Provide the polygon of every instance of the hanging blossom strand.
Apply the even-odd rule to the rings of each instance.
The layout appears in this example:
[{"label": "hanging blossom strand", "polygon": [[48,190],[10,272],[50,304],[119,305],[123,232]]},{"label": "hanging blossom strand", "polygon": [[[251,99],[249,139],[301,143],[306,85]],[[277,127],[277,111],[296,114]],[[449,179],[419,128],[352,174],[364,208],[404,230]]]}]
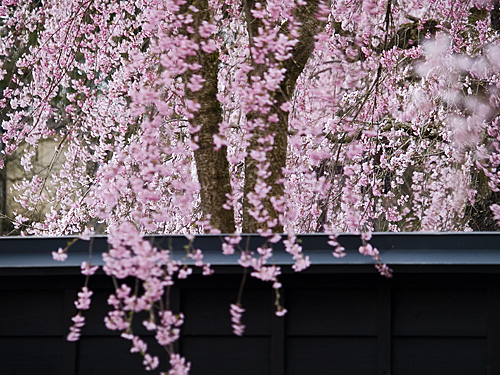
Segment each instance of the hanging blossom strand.
[{"label": "hanging blossom strand", "polygon": [[[371,258],[379,273],[390,278],[391,271],[370,239],[373,231],[444,231],[497,230],[500,223],[500,136],[498,115],[500,104],[500,34],[494,1],[340,0],[283,1],[177,0],[48,0],[43,2],[3,0],[0,6],[0,113],[3,146],[0,164],[8,170],[19,167],[19,179],[13,182],[9,230],[21,235],[76,235],[107,234],[109,245],[101,270],[115,282],[104,324],[130,342],[130,352],[140,355],[146,370],[167,367],[169,375],[189,373],[190,362],[174,350],[185,317],[167,304],[170,287],[200,270],[205,276],[214,273],[200,249],[193,246],[194,235],[208,233],[223,237],[222,254],[237,256],[245,275],[267,282],[274,291],[276,316],[286,314],[280,293],[282,268],[274,263],[274,250],[279,242],[293,260],[293,271],[303,271],[312,265],[296,234],[315,232],[328,234],[333,259],[347,256],[337,234],[344,232],[358,233],[363,241],[358,252]],[[92,296],[88,278],[98,270],[89,259],[80,269],[87,279],[77,298],[69,340],[80,338]],[[145,239],[146,234],[184,234],[189,240],[184,260],[173,259],[171,251]],[[149,317],[141,322],[169,356],[169,364],[163,364],[131,327],[140,312]],[[244,334],[242,294],[229,308],[232,327],[237,336]],[[240,233],[258,233],[262,244],[249,250]],[[71,246],[53,251],[53,259],[63,262],[71,251]]]}]

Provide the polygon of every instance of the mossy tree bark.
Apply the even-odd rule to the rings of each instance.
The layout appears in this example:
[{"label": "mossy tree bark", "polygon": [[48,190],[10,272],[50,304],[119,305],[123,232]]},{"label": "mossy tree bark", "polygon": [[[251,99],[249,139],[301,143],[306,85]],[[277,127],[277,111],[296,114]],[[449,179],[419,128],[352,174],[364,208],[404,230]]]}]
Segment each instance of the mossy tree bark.
[{"label": "mossy tree bark", "polygon": [[[282,63],[282,67],[286,69],[285,79],[281,82],[279,89],[272,93],[274,104],[270,112],[265,114],[252,112],[247,115],[247,121],[253,121],[264,115],[266,119],[273,114],[278,115],[278,122],[270,124],[267,128],[255,131],[252,135],[248,149],[248,154],[260,146],[258,140],[263,136],[271,133],[274,137],[274,143],[272,149],[267,155],[270,166],[269,170],[270,176],[264,180],[271,189],[262,203],[271,220],[278,220],[279,214],[272,205],[272,198],[283,197],[283,169],[286,165],[288,138],[288,130],[289,114],[280,107],[292,99],[297,81],[314,49],[315,42],[314,37],[324,28],[325,23],[317,19],[319,0],[310,0],[304,5],[298,6],[294,12],[294,17],[300,22],[299,39],[292,52],[292,57]],[[248,155],[245,161],[245,172],[243,214],[243,233],[250,233],[266,228],[268,224],[259,222],[249,213],[253,208],[248,199],[248,194],[253,192],[258,179],[258,163]],[[263,27],[262,20],[254,17],[251,11],[255,7],[256,0],[245,0],[243,4],[247,25],[247,29],[251,48],[253,44],[253,37],[258,34],[258,29]],[[252,61],[253,70],[249,74],[249,83],[255,75],[262,77],[267,67]],[[279,222],[273,229],[274,232],[283,232],[283,227]],[[259,1],[262,7],[266,6],[265,1]]]},{"label": "mossy tree bark", "polygon": [[[190,124],[194,127],[201,126],[200,130],[193,136],[198,147],[194,153],[198,179],[200,184],[201,208],[203,215],[210,216],[210,222],[211,226],[218,229],[223,233],[231,233],[235,231],[234,211],[223,207],[227,200],[226,194],[231,193],[229,166],[227,158],[227,147],[224,146],[217,150],[214,149],[214,135],[219,133],[219,124],[222,120],[222,111],[220,103],[217,98],[219,59],[218,52],[207,53],[199,49],[196,55],[190,58],[190,63],[197,63],[201,65],[201,69],[195,72],[189,71],[184,76],[187,83],[193,74],[201,74],[205,81],[201,90],[193,92],[186,86],[186,98],[197,102],[201,106],[193,115]],[[190,0],[185,5],[186,12],[192,13],[193,21],[192,26],[194,30],[198,30],[203,21],[210,21],[211,13],[207,0]],[[187,8],[192,5],[200,11],[193,12]],[[196,33],[190,38],[202,39]]]}]

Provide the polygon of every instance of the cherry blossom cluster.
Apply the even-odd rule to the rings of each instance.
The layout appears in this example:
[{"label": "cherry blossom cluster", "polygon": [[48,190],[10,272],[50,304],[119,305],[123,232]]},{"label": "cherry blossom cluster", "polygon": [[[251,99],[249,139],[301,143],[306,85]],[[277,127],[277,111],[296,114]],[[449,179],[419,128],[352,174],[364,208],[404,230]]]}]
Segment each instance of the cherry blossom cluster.
[{"label": "cherry blossom cluster", "polygon": [[244,332],[245,328],[245,326],[241,321],[242,316],[245,311],[245,309],[238,304],[230,304],[230,309],[231,321],[234,334],[238,336],[242,336]]},{"label": "cherry blossom cluster", "polygon": [[78,313],[72,318],[73,324],[70,328],[70,331],[67,337],[67,341],[78,341],[80,337],[82,327],[85,325],[85,317],[81,314],[82,310],[89,310],[91,302],[91,297],[93,293],[87,286],[84,286],[78,294],[78,300],[74,302],[77,309],[78,309]]}]

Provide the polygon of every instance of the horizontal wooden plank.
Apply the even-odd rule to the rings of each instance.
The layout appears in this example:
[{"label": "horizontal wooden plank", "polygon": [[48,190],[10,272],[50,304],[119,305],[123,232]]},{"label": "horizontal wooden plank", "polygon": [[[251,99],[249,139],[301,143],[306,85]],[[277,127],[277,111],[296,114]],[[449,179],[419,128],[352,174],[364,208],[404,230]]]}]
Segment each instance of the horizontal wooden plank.
[{"label": "horizontal wooden plank", "polygon": [[462,375],[486,375],[487,371],[487,340],[480,338],[395,338],[393,341],[393,375],[441,375],[445,374]]},{"label": "horizontal wooden plank", "polygon": [[286,375],[321,374],[349,375],[354,374],[373,375],[377,374],[377,342],[376,338],[337,338],[327,337],[301,338],[296,337],[287,339],[287,357]]},{"label": "horizontal wooden plank", "polygon": [[[235,284],[230,288],[218,288],[200,287],[196,289],[180,289],[180,301],[181,305],[180,310],[185,314],[185,322],[182,328],[183,335],[210,335],[214,336],[227,335],[232,336],[231,317],[229,311],[230,305],[236,302],[239,285]],[[244,289],[242,300],[242,304],[246,311],[242,317],[242,322],[246,325],[245,335],[258,335],[262,336],[271,334],[271,319],[273,315],[273,292],[271,288],[263,288],[259,289]],[[210,280],[205,280],[208,285]]]},{"label": "horizontal wooden plank", "polygon": [[393,335],[398,336],[487,336],[487,288],[441,288],[437,285],[433,288],[394,288],[393,293]]},{"label": "horizontal wooden plank", "polygon": [[[116,374],[145,375],[152,373],[145,370],[142,364],[143,357],[137,353],[130,353],[131,343],[123,338],[117,337],[84,337],[78,342],[77,363],[77,375],[105,375]],[[148,345],[148,352],[153,355],[157,355],[163,368],[168,367],[167,357],[163,349],[154,344],[154,340],[150,338],[144,340]]]},{"label": "horizontal wooden plank", "polygon": [[190,375],[206,375],[210,374],[225,375],[241,375],[245,374],[262,375],[270,375],[271,347],[271,342],[269,338],[246,337],[187,337],[183,339],[181,347],[187,358],[192,364],[192,370]]},{"label": "horizontal wooden plank", "polygon": [[[382,261],[394,266],[417,265],[431,266],[436,265],[458,266],[463,265],[477,265],[481,266],[500,265],[500,233],[492,232],[473,232],[469,233],[374,233],[370,243],[379,249]],[[65,270],[71,272],[89,258],[89,249],[92,248],[94,264],[102,264],[101,254],[108,249],[107,239],[103,236],[98,236],[89,241],[78,240],[70,246],[67,262],[57,262],[52,259],[51,252],[66,246],[76,238],[70,237],[41,238],[35,237],[0,237],[0,270],[8,275],[14,269],[23,270],[41,268]],[[373,259],[360,255],[357,249],[361,243],[359,235],[351,234],[339,235],[338,240],[346,249],[347,256],[340,258],[333,258],[328,236],[324,234],[307,234],[297,236],[304,251],[315,265],[328,265],[333,267],[352,266],[366,266],[374,263]],[[205,256],[203,260],[215,266],[237,266],[238,252],[231,256],[222,255],[221,248],[225,235],[199,235],[193,240],[192,247],[203,249]],[[190,241],[183,236],[149,236],[152,245],[171,250],[174,258],[181,259],[185,258],[185,247]],[[293,258],[285,252],[282,241],[275,244],[266,244],[275,248],[273,263],[283,265],[293,265]],[[238,249],[253,251],[266,240],[256,235],[244,235]]]},{"label": "horizontal wooden plank", "polygon": [[347,286],[343,288],[323,288],[319,285],[315,288],[305,289],[299,288],[285,289],[286,305],[289,312],[286,317],[286,331],[288,335],[349,336],[368,336],[377,334],[377,320],[378,290],[374,288],[351,288]]},{"label": "horizontal wooden plank", "polygon": [[54,336],[58,335],[62,336],[71,322],[64,320],[64,289],[54,290],[10,290],[0,289],[0,299],[1,303],[0,314],[0,337],[5,336]]},{"label": "horizontal wooden plank", "polygon": [[64,338],[40,337],[21,338],[19,337],[0,337],[0,373],[7,375],[26,375],[30,374],[45,375],[68,375],[63,373],[63,352]]}]

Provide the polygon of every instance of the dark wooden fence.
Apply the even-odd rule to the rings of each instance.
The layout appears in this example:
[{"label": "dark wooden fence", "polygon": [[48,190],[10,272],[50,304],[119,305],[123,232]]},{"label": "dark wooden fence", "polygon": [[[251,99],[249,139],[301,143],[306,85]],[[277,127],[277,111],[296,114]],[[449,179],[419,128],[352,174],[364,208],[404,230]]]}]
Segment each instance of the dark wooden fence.
[{"label": "dark wooden fence", "polygon": [[[394,278],[386,279],[377,274],[370,259],[355,253],[360,240],[355,236],[341,236],[340,241],[348,250],[348,255],[340,260],[332,257],[325,235],[304,236],[300,239],[315,265],[303,273],[291,273],[289,256],[279,250],[274,262],[283,265],[285,271],[282,277],[284,303],[289,312],[283,319],[273,315],[274,294],[269,284],[250,279],[246,284],[243,301],[246,312],[243,319],[247,329],[243,338],[231,334],[229,304],[235,302],[243,270],[236,266],[234,258],[220,256],[220,238],[213,236],[198,237],[196,245],[205,249],[205,259],[216,265],[216,274],[207,278],[197,274],[176,283],[172,296],[173,309],[184,312],[185,318],[179,350],[192,362],[192,375],[216,374],[220,375],[377,374],[409,375],[414,374],[500,374],[500,233],[464,233],[460,234],[376,234],[371,242],[381,250],[382,257],[394,270]],[[95,293],[81,341],[72,344],[64,339],[75,310],[73,301],[84,280],[78,272],[78,263],[88,256],[88,242],[79,241],[75,244],[66,263],[57,263],[51,260],[50,252],[65,244],[69,239],[1,238],[0,243],[0,375],[101,375],[132,375],[146,374],[142,367],[140,356],[129,354],[129,343],[104,328],[103,318],[108,308],[105,300],[112,289],[111,281],[103,275],[92,276],[89,284]],[[181,252],[185,241],[182,237],[154,237],[156,242]],[[106,248],[105,238],[96,238],[93,245],[94,259]],[[255,246],[257,238],[250,237],[250,246]],[[159,351],[164,364],[168,358]]]}]

